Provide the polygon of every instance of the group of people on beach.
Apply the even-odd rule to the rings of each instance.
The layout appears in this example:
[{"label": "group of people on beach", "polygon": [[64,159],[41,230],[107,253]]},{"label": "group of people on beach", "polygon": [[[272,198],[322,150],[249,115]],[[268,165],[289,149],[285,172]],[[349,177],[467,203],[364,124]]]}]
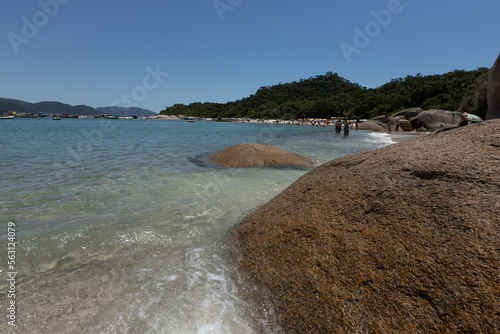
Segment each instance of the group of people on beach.
[{"label": "group of people on beach", "polygon": [[348,136],[350,131],[349,129],[354,127],[354,125],[357,132],[359,125],[359,121],[353,121],[349,120],[341,121],[339,120],[335,122],[335,133],[337,134],[341,134],[342,130],[342,126],[344,131],[344,136]]}]

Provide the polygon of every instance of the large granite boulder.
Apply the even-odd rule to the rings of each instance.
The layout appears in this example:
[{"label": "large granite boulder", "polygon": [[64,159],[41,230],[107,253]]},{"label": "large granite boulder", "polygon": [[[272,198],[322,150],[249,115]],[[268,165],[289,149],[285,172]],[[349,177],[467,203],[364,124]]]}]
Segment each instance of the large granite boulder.
[{"label": "large granite boulder", "polygon": [[288,188],[242,221],[231,236],[231,244],[242,279],[255,294],[256,305],[260,305],[262,314],[274,314],[277,324],[273,330],[288,333],[496,333],[500,327],[500,162],[500,119],[434,133],[375,150],[355,154],[331,161],[307,173]]},{"label": "large granite boulder", "polygon": [[406,119],[400,119],[398,120],[397,121],[397,125],[404,131],[412,131],[413,129],[413,128],[410,121]]},{"label": "large granite boulder", "polygon": [[221,166],[232,167],[253,167],[276,166],[290,165],[301,166],[314,166],[314,162],[310,159],[300,155],[275,146],[250,143],[242,144],[231,146],[208,156],[204,159]]},{"label": "large granite boulder", "polygon": [[463,113],[450,111],[433,109],[421,112],[416,116],[411,118],[410,121],[413,128],[417,128],[419,124],[425,128],[429,130],[439,130],[457,126],[463,121],[462,114]]},{"label": "large granite boulder", "polygon": [[387,132],[387,124],[383,123],[379,121],[368,120],[358,124],[358,129],[361,130],[367,130],[377,132]]},{"label": "large granite boulder", "polygon": [[359,124],[358,129],[363,130],[370,130],[376,132],[387,132],[388,130],[388,125],[390,121],[394,129],[397,119],[393,118],[393,117],[381,115],[382,116],[377,116],[372,118],[367,121],[363,122]]},{"label": "large granite boulder", "polygon": [[397,124],[399,124],[401,129],[404,131],[410,131],[414,130],[410,122],[404,117],[404,116],[400,115],[395,117],[391,116],[378,116],[361,123],[359,123],[358,128],[360,130],[368,130],[376,132],[388,132],[388,125],[390,121],[392,125],[392,130],[395,130]]},{"label": "large granite boulder", "polygon": [[370,119],[372,121],[379,122],[386,125],[390,122],[393,124],[395,123],[395,119],[391,116],[390,116],[380,115],[382,116],[377,116]]},{"label": "large granite boulder", "polygon": [[416,116],[423,111],[421,108],[409,108],[400,111],[392,115],[392,117],[399,117],[401,116],[408,120]]}]

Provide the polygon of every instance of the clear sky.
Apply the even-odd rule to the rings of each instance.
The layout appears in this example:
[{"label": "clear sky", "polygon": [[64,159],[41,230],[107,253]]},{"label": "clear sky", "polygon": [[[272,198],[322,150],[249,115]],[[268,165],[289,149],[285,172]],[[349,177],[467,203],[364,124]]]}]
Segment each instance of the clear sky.
[{"label": "clear sky", "polygon": [[479,67],[490,67],[500,52],[500,0],[362,0],[356,1],[310,0],[77,0],[3,0],[0,6],[0,97],[19,99],[30,102],[58,101],[74,105],[84,104],[94,107],[116,105],[141,107],[157,112],[176,103],[235,101],[253,94],[259,87],[300,80],[332,71],[351,81],[369,88],[375,88],[393,79],[418,74],[441,74],[457,69],[473,70]]}]

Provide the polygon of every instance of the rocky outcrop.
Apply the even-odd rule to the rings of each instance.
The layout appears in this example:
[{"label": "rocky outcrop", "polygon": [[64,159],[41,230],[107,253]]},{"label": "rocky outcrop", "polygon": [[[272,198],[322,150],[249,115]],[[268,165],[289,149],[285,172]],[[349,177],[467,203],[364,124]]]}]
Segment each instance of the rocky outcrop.
[{"label": "rocky outcrop", "polygon": [[275,146],[250,143],[231,146],[208,156],[203,159],[221,166],[232,167],[253,167],[276,166],[290,165],[303,166],[314,166],[314,162],[310,159],[300,155]]},{"label": "rocky outcrop", "polygon": [[412,139],[375,150],[347,156],[327,163],[309,172],[272,200],[242,221],[231,236],[232,249],[243,280],[256,294],[255,299],[266,314],[275,314],[280,328],[286,333],[493,333],[500,328],[499,302],[500,298],[500,134],[500,120],[492,120]]},{"label": "rocky outcrop", "polygon": [[[413,128],[410,122],[405,117],[410,115],[419,114],[415,111],[417,108],[409,109],[399,112],[392,116],[379,116],[372,118],[367,121],[358,124],[360,130],[368,130],[376,132],[387,132],[389,121],[392,126],[392,130],[394,131],[398,123],[400,129],[404,131],[412,131]],[[421,108],[417,110],[421,112]]]},{"label": "rocky outcrop", "polygon": [[396,124],[404,131],[412,131],[413,129],[413,128],[410,121],[405,119],[397,119]]},{"label": "rocky outcrop", "polygon": [[432,131],[450,128],[458,126],[463,119],[462,117],[462,113],[443,110],[432,109],[424,111],[419,108],[409,108],[398,112],[391,116],[380,116],[374,117],[365,122],[359,124],[359,130],[369,130],[377,132],[388,132],[388,123],[391,122],[393,131],[399,123],[399,129],[406,131],[411,131],[418,128],[426,130]]},{"label": "rocky outcrop", "polygon": [[457,126],[463,121],[462,114],[463,113],[450,111],[434,109],[430,109],[432,110],[427,110],[420,113],[416,116],[411,118],[410,121],[414,129],[419,126],[416,124],[420,124],[425,128],[429,130],[439,130]]},{"label": "rocky outcrop", "polygon": [[367,130],[377,132],[387,132],[387,124],[383,123],[383,122],[371,120],[366,120],[368,121],[360,122],[358,125],[358,129],[361,130]]},{"label": "rocky outcrop", "polygon": [[402,117],[408,120],[416,116],[423,111],[421,108],[409,108],[400,111],[391,116],[394,117]]}]

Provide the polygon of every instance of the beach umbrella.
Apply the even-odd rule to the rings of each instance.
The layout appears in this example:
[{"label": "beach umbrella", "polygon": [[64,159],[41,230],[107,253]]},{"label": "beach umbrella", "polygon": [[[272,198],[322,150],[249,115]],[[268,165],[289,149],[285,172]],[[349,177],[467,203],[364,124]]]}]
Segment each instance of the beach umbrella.
[{"label": "beach umbrella", "polygon": [[481,122],[483,121],[479,116],[471,114],[467,114],[467,116],[466,116],[468,121],[473,122]]}]

